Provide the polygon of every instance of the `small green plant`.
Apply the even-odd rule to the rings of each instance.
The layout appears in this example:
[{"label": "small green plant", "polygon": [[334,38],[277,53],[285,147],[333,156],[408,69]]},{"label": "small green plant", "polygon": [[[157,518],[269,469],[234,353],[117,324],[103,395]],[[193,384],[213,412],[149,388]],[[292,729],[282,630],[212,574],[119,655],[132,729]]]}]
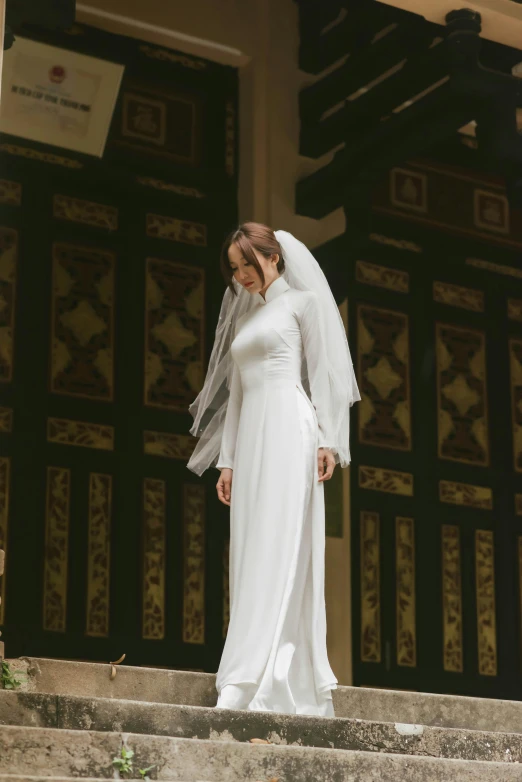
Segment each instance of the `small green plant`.
[{"label": "small green plant", "polygon": [[152,765],[145,769],[140,769],[138,770],[141,778],[144,782],[150,782],[150,779],[148,775],[148,772],[155,768],[155,765]]},{"label": "small green plant", "polygon": [[8,690],[13,690],[18,688],[23,684],[24,675],[12,671],[10,665],[7,661],[3,660],[1,664],[1,674],[0,679],[3,689]]},{"label": "small green plant", "polygon": [[126,775],[131,773],[133,769],[133,763],[134,751],[128,749],[124,746],[122,746],[120,756],[113,759],[113,766],[118,770],[121,775]]}]

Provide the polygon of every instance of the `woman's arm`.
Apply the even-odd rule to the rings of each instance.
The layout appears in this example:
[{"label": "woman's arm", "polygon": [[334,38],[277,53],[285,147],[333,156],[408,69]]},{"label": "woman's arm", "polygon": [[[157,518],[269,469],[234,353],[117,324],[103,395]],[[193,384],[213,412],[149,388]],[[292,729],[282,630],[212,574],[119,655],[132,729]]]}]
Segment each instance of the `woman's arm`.
[{"label": "woman's arm", "polygon": [[237,364],[233,362],[232,378],[224,425],[220,452],[218,461],[216,465],[217,469],[228,468],[233,469],[238,428],[242,402],[242,387],[240,373]]},{"label": "woman's arm", "polygon": [[332,440],[329,406],[329,380],[325,349],[327,336],[324,332],[318,300],[316,294],[312,291],[303,292],[299,319],[304,353],[306,360],[312,403],[316,411],[319,429],[319,448],[332,448],[336,445]]}]

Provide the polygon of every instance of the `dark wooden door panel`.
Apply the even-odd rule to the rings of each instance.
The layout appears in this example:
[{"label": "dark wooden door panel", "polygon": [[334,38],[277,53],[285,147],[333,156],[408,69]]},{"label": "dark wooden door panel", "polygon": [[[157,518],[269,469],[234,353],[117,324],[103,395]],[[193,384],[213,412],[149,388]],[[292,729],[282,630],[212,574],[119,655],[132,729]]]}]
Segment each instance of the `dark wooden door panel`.
[{"label": "dark wooden door panel", "polygon": [[[351,256],[350,307],[350,337],[356,357],[363,401],[356,409],[353,429],[352,504],[355,683],[362,685],[513,698],[521,698],[520,677],[520,487],[520,421],[522,273],[517,266],[517,216],[512,214],[506,230],[488,229],[480,204],[473,210],[474,188],[491,199],[489,216],[504,220],[503,196],[498,187],[459,178],[459,211],[446,214],[444,226],[429,210],[409,207],[406,184],[440,204],[445,187],[451,187],[451,173],[420,165],[390,173],[388,184],[377,189],[370,236]],[[459,222],[462,214],[476,223],[475,231]],[[472,205],[470,219],[464,198]]]},{"label": "dark wooden door panel", "polygon": [[125,64],[125,73],[104,157],[100,160],[7,137],[1,138],[2,180],[0,187],[0,260],[3,264],[4,336],[1,367],[0,486],[0,542],[7,551],[6,599],[0,619],[9,653],[107,660],[126,654],[128,662],[215,670],[221,652],[227,603],[223,567],[228,515],[215,497],[215,473],[198,478],[185,468],[193,446],[188,409],[201,384],[223,291],[217,258],[223,235],[236,220],[236,134],[237,74],[233,69],[81,26],[78,36],[42,35],[40,39]]}]

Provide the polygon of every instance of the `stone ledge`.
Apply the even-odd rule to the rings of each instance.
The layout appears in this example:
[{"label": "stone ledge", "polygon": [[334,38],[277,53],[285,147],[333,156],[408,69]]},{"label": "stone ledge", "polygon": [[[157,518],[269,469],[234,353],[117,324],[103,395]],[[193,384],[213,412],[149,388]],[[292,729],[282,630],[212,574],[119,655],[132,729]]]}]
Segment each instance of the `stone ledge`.
[{"label": "stone ledge", "polygon": [[[50,778],[54,782],[74,782],[79,778],[75,777],[52,777],[42,776],[20,775],[10,774],[12,775],[4,775],[0,774],[0,782],[49,782]],[[82,778],[82,782],[100,782],[100,778]],[[175,780],[175,782],[210,782],[210,780]],[[141,778],[137,779],[126,778],[125,782],[142,782]]]},{"label": "stone ledge", "polygon": [[24,691],[41,692],[165,703],[212,706],[216,704],[215,675],[209,674],[121,665],[117,667],[117,674],[114,680],[110,680],[111,665],[107,664],[79,662],[42,658],[21,658],[10,661],[11,667],[27,675],[27,682],[23,686]]},{"label": "stone ledge", "polygon": [[275,745],[312,747],[495,762],[509,762],[522,763],[522,735],[371,721],[342,718],[328,718],[260,712],[234,711],[210,708],[84,697],[0,691],[0,725],[127,733],[245,743],[254,738],[264,739]]},{"label": "stone ledge", "polygon": [[[211,674],[126,666],[119,666],[115,681],[109,679],[110,665],[35,658],[24,658],[11,661],[13,668],[23,670],[30,675],[23,690],[73,695],[212,707],[216,704],[215,676]],[[340,687],[332,693],[337,717],[355,718],[368,721],[395,722],[506,733],[522,733],[522,702],[398,691],[376,690],[354,687]]]},{"label": "stone ledge", "polygon": [[266,780],[274,777],[293,782],[316,782],[327,779],[331,782],[446,782],[520,782],[522,769],[519,764],[506,764],[419,757],[303,747],[255,745],[240,743],[185,739],[128,734],[34,728],[0,727],[0,755],[4,773],[26,776],[95,778],[108,779],[113,777],[112,759],[119,754],[123,739],[127,747],[135,751],[135,768],[156,765],[151,777],[158,780],[195,780],[209,779],[215,782],[244,782],[248,780]]},{"label": "stone ledge", "polygon": [[[79,778],[75,777],[54,777],[22,775],[4,775],[0,774],[0,782],[49,782],[50,778],[53,782],[74,782]],[[82,782],[100,782],[100,778],[82,778]],[[210,780],[175,780],[175,782],[210,782]],[[136,779],[126,778],[125,782],[142,782],[142,779]]]}]

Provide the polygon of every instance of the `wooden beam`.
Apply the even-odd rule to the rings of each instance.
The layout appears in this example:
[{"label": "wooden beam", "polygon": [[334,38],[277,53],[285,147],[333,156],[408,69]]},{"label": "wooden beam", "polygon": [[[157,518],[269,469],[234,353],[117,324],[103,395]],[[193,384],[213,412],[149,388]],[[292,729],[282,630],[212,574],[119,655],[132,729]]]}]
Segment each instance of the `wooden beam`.
[{"label": "wooden beam", "polygon": [[454,0],[409,0],[381,0],[381,2],[402,10],[421,14],[428,20],[443,26],[447,14],[459,7],[463,6],[480,14],[482,18],[482,28],[481,37],[515,48],[520,48],[522,39],[522,5],[510,0],[468,0],[464,3],[459,3]]},{"label": "wooden beam", "polygon": [[434,28],[420,18],[414,18],[397,26],[377,41],[354,53],[339,67],[313,84],[303,89],[299,97],[301,121],[319,121],[322,114],[359,89],[372,82],[381,75],[406,58],[426,48],[435,36]]},{"label": "wooden beam", "polygon": [[[335,1],[332,8],[328,2],[322,2],[320,6],[300,3],[300,33],[299,68],[307,73],[318,74],[335,63],[344,56],[364,47],[369,44],[376,34],[386,26],[404,18],[405,14],[374,0],[345,0],[341,3]],[[336,23],[336,19],[344,9],[347,14]],[[331,12],[335,8],[335,15]],[[328,9],[328,16],[324,16]]]},{"label": "wooden beam", "polygon": [[310,29],[322,29],[328,25],[334,23],[345,6],[346,8],[346,0],[329,0],[329,2],[324,2],[324,0],[298,0],[300,33],[305,36]]},{"label": "wooden beam", "polygon": [[477,105],[470,101],[455,100],[450,83],[436,92],[429,94],[412,107],[392,116],[389,120],[369,129],[337,153],[330,164],[297,183],[296,190],[296,209],[298,214],[319,219],[343,205],[348,191],[356,191],[360,186],[360,177],[370,182],[383,174],[386,170],[407,158],[420,154],[434,143],[446,137],[471,120],[478,113]]},{"label": "wooden beam", "polygon": [[307,157],[318,158],[347,139],[350,129],[355,129],[360,134],[366,135],[373,125],[403,103],[439,81],[449,73],[441,44],[427,50],[404,65],[401,69],[354,100],[348,101],[336,112],[319,123],[303,123],[300,136],[300,154]]}]

